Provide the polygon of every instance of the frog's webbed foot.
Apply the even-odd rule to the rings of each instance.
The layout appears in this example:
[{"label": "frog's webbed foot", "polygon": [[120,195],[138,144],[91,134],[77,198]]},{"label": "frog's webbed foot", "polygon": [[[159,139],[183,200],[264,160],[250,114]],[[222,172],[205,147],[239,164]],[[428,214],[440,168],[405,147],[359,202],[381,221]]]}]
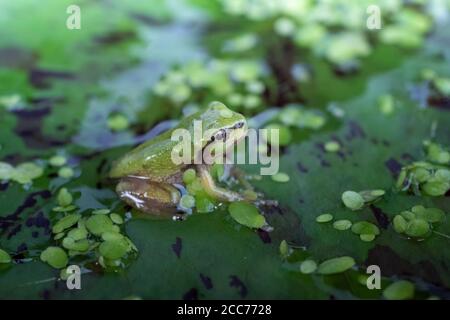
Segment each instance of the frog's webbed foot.
[{"label": "frog's webbed foot", "polygon": [[230,173],[230,175],[234,177],[247,191],[254,191],[254,189],[252,185],[250,184],[248,180],[249,180],[250,176],[243,172],[242,170],[235,166],[234,166],[229,169]]},{"label": "frog's webbed foot", "polygon": [[239,168],[234,165],[230,170],[230,175],[237,179],[241,185],[245,188],[244,194],[247,194],[249,199],[254,201],[255,205],[259,206],[276,207],[279,205],[278,200],[272,200],[264,199],[264,194],[260,192],[255,192],[253,187],[248,180],[260,180],[261,176],[253,175],[249,175],[244,172]]}]

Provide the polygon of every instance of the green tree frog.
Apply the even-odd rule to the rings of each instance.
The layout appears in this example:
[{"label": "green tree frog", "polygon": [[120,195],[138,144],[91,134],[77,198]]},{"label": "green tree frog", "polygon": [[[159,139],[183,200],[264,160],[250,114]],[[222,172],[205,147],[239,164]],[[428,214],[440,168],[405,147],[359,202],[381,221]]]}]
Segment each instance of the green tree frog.
[{"label": "green tree frog", "polygon": [[208,136],[202,136],[200,143],[203,149],[207,146],[229,139],[236,141],[244,137],[247,132],[247,123],[244,116],[229,109],[223,104],[219,102],[213,102],[207,108],[183,119],[178,126],[159,135],[140,145],[113,163],[110,173],[110,177],[120,179],[115,190],[122,200],[141,211],[157,215],[176,212],[179,202],[183,183],[182,178],[183,172],[189,168],[194,168],[202,183],[204,190],[212,197],[224,201],[232,201],[247,200],[240,193],[217,186],[210,173],[210,166],[204,163],[196,164],[192,160],[191,164],[175,164],[172,160],[171,155],[173,148],[180,142],[171,140],[173,131],[180,128],[188,130],[193,135],[193,124],[195,120],[201,120],[203,132],[208,130],[213,133]]}]

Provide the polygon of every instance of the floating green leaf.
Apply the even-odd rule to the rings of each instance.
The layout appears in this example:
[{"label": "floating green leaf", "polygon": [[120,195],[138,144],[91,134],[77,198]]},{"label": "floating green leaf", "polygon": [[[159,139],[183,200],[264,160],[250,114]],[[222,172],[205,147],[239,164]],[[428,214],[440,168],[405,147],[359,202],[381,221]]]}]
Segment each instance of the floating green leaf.
[{"label": "floating green leaf", "polygon": [[383,296],[388,300],[402,300],[411,299],[413,298],[415,289],[414,284],[408,281],[402,280],[400,280],[389,285],[383,292]]},{"label": "floating green leaf", "polygon": [[4,264],[9,263],[11,262],[11,258],[9,254],[5,251],[1,249],[0,250],[0,264]]},{"label": "floating green leaf", "polygon": [[244,202],[235,202],[231,203],[228,209],[230,213],[231,217],[239,223],[250,228],[259,228],[263,227],[266,223],[265,217],[261,215],[258,210],[254,205]]},{"label": "floating green leaf", "polygon": [[81,217],[81,215],[79,214],[69,214],[61,219],[54,225],[52,230],[54,234],[55,233],[59,233],[76,224]]},{"label": "floating green leaf", "polygon": [[352,210],[358,210],[362,208],[364,204],[364,200],[362,196],[358,193],[353,191],[346,191],[342,194],[342,198],[341,196],[343,202],[346,207]]},{"label": "floating green leaf", "polygon": [[99,215],[94,215],[88,218],[86,222],[86,227],[90,233],[91,233],[97,236],[101,236],[101,234],[105,232],[112,231],[113,229],[113,223],[109,217],[105,215],[103,215],[97,214]]},{"label": "floating green leaf", "polygon": [[329,222],[333,220],[333,215],[329,214],[323,214],[319,215],[316,219],[316,221],[319,223],[325,223]]},{"label": "floating green leaf", "polygon": [[69,191],[65,188],[61,188],[59,192],[57,198],[58,202],[61,207],[65,207],[70,205],[71,204],[73,200],[72,196]]},{"label": "floating green leaf", "polygon": [[315,272],[317,268],[317,264],[315,261],[311,260],[306,260],[302,262],[300,266],[300,271],[305,274],[309,274]]},{"label": "floating green leaf", "polygon": [[59,247],[49,247],[43,251],[40,256],[40,258],[42,261],[47,263],[54,268],[61,269],[59,268],[64,268],[67,264],[68,263],[68,259],[67,255],[65,251]]},{"label": "floating green leaf", "polygon": [[342,231],[350,229],[352,226],[352,222],[349,220],[344,219],[340,220],[337,220],[333,223],[333,227],[338,230]]},{"label": "floating green leaf", "polygon": [[128,243],[123,239],[114,239],[112,240],[107,240],[100,244],[99,249],[100,254],[104,257],[108,259],[114,260],[122,258],[127,252],[128,250]]},{"label": "floating green leaf", "polygon": [[351,268],[355,265],[355,261],[352,257],[344,256],[342,257],[332,258],[321,263],[318,268],[318,273],[321,274],[326,275],[340,273],[346,271]]}]

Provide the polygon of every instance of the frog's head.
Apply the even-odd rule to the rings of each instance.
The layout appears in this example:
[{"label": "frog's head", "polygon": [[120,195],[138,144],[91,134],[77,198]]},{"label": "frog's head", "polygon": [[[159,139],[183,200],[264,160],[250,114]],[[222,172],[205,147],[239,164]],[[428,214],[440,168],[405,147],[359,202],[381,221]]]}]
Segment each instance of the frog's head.
[{"label": "frog's head", "polygon": [[217,102],[212,102],[205,111],[201,112],[200,119],[196,119],[202,121],[203,137],[202,145],[204,146],[214,143],[235,142],[246,136],[248,130],[246,118],[241,114],[233,111],[226,107],[223,103]]},{"label": "frog's head", "polygon": [[[130,176],[150,177],[155,180],[157,175],[158,178],[173,175],[179,169],[177,164],[171,161],[172,152],[174,147],[180,143],[176,140],[172,140],[172,133],[179,129],[187,130],[191,138],[196,139],[195,144],[199,143],[202,150],[208,145],[214,146],[219,142],[226,142],[225,147],[246,136],[247,130],[247,124],[244,116],[229,109],[221,103],[217,102],[213,102],[206,109],[187,117],[180,122],[177,127],[162,134],[142,144],[126,154],[113,163],[110,173],[110,178],[118,178]],[[199,139],[195,133],[197,121],[201,123],[200,129],[202,133]]]}]

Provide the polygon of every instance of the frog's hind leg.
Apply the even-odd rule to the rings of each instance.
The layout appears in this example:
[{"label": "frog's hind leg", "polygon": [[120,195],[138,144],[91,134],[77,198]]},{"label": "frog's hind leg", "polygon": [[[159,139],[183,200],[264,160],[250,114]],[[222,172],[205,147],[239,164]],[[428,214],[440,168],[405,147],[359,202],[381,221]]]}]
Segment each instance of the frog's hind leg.
[{"label": "frog's hind leg", "polygon": [[162,215],[165,213],[172,213],[177,211],[177,206],[181,196],[179,190],[170,184],[152,182],[144,179],[132,178],[125,178],[120,181],[116,188],[116,191],[122,200],[141,211],[152,214],[158,215]]}]

